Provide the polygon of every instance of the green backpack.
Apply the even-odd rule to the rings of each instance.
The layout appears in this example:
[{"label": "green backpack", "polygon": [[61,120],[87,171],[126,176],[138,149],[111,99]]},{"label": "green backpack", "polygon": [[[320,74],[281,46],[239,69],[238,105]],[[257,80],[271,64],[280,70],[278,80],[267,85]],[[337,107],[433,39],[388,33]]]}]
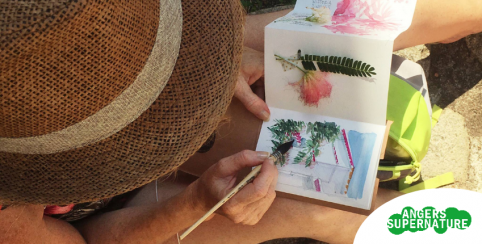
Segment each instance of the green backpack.
[{"label": "green backpack", "polygon": [[[431,129],[435,125],[442,110],[435,105],[433,111],[429,100],[428,89],[425,76],[422,67],[418,64],[395,55],[393,55],[392,61],[387,110],[387,120],[393,121],[389,131],[389,136],[385,153],[385,159],[380,161],[377,177],[382,181],[400,180],[402,188],[406,188],[410,184],[420,179],[421,166],[420,163],[428,151],[431,135]],[[450,181],[449,176],[446,180]]]}]

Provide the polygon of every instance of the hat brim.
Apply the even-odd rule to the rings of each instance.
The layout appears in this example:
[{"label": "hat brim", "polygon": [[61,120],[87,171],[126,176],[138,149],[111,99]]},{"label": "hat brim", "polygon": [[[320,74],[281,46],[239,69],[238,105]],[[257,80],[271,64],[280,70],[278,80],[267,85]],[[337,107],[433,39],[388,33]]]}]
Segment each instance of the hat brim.
[{"label": "hat brim", "polygon": [[242,53],[244,12],[238,0],[217,0],[204,3],[190,0],[182,0],[183,15],[182,38],[178,59],[171,77],[159,96],[148,109],[135,120],[117,133],[103,140],[79,148],[52,154],[24,154],[0,152],[0,204],[22,203],[43,204],[64,204],[85,202],[113,196],[135,189],[173,171],[199,149],[204,141],[210,136],[223,116],[231,100],[234,91]]}]

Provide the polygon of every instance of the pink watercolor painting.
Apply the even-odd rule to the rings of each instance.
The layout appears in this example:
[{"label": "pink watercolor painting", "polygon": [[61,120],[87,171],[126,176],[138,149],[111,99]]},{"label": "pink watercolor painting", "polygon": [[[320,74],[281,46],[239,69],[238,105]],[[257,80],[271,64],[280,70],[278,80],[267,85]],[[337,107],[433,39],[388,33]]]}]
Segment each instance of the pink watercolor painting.
[{"label": "pink watercolor painting", "polygon": [[303,8],[310,11],[310,14],[299,9],[290,14],[275,21],[276,22],[289,22],[297,25],[318,26],[325,28],[333,33],[343,34],[364,35],[376,35],[385,32],[396,32],[405,27],[407,18],[399,8],[403,6],[408,6],[414,1],[406,0],[341,0],[336,4],[336,8],[332,14],[329,8],[325,6],[315,8],[309,5]]},{"label": "pink watercolor painting", "polygon": [[396,19],[393,18],[394,14],[393,15],[392,7],[389,1],[378,1],[356,0],[343,0],[337,4],[337,8],[332,17],[332,21],[330,25],[324,25],[323,27],[328,29],[334,33],[365,35],[378,31],[394,31],[398,29],[399,23]]}]

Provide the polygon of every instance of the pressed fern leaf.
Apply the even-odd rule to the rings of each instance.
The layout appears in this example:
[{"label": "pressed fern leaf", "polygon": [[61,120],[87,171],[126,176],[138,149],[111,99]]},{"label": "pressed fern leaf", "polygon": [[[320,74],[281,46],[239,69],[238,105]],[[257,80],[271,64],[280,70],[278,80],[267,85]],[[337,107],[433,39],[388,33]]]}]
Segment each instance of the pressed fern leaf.
[{"label": "pressed fern leaf", "polygon": [[299,56],[304,69],[313,71],[316,70],[315,63],[316,63],[320,71],[347,75],[351,76],[364,77],[371,77],[372,75],[376,75],[375,68],[368,64],[361,61],[354,60],[350,58],[334,56],[326,56],[310,55],[307,54]]}]

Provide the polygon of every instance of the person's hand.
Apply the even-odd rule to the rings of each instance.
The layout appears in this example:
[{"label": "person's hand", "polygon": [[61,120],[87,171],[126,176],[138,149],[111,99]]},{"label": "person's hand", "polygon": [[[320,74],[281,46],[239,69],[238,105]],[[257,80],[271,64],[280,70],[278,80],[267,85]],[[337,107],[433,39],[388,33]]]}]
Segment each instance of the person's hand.
[{"label": "person's hand", "polygon": [[262,163],[262,168],[260,174],[251,182],[224,204],[217,212],[227,217],[236,223],[240,223],[248,225],[253,225],[257,223],[268,209],[272,203],[276,195],[275,190],[277,179],[278,171],[272,160],[268,159],[269,153],[265,152],[257,152],[247,150],[223,159],[213,165],[197,180],[192,184],[192,190],[194,206],[199,206],[206,212],[208,211],[228,193],[236,186],[236,175],[241,169],[258,165]]},{"label": "person's hand", "polygon": [[242,61],[235,91],[235,97],[241,101],[249,111],[259,118],[265,121],[268,121],[270,116],[270,112],[268,107],[264,101],[257,95],[253,91],[251,85],[253,85],[253,89],[261,88],[259,92],[263,92],[264,83],[260,82],[256,82],[264,75],[264,57],[263,53],[244,46]]}]

